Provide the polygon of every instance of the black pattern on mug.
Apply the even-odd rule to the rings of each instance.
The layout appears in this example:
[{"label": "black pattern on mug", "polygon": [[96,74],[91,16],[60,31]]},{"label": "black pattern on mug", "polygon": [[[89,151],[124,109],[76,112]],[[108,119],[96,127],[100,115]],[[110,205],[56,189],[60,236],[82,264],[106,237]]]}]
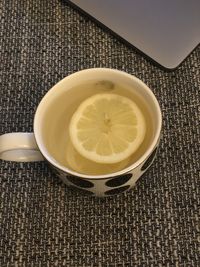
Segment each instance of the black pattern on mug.
[{"label": "black pattern on mug", "polygon": [[106,182],[106,186],[113,187],[121,186],[122,185],[129,181],[131,179],[132,175],[133,174],[129,173],[127,174],[121,175],[114,178],[111,178],[110,180]]},{"label": "black pattern on mug", "polygon": [[141,171],[143,171],[147,169],[151,164],[154,158],[157,151],[157,146],[145,162],[141,168]]},{"label": "black pattern on mug", "polygon": [[73,184],[82,188],[90,188],[94,187],[94,184],[91,182],[82,178],[81,178],[74,176],[67,176],[66,178]]}]

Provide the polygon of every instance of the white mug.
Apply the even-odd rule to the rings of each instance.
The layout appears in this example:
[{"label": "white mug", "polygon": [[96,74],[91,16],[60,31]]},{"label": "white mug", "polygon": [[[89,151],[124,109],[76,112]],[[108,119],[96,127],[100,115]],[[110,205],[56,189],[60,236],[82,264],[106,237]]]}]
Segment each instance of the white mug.
[{"label": "white mug", "polygon": [[[140,176],[147,170],[154,160],[159,143],[162,124],[162,117],[160,107],[156,98],[150,89],[140,80],[134,76],[118,70],[105,68],[93,68],[79,71],[66,77],[49,90],[38,105],[34,119],[34,133],[7,133],[0,136],[0,159],[5,160],[22,162],[46,160],[54,170],[58,176],[68,185],[76,187],[88,195],[105,196],[109,196],[126,191],[133,187]],[[151,124],[152,130],[152,135],[145,149],[138,158],[122,169],[114,172],[101,175],[90,175],[78,172],[63,163],[61,152],[64,147],[60,141],[62,139],[65,126],[63,119],[64,113],[68,105],[73,105],[73,97],[75,88],[84,83],[91,80],[98,81],[109,81],[114,84],[119,83],[129,87],[133,92],[138,94],[145,102],[152,120]]]}]

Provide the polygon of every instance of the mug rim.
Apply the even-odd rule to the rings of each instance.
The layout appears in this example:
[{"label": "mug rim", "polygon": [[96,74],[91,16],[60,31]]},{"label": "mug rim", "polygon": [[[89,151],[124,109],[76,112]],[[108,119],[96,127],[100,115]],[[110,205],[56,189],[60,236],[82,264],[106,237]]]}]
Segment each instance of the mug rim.
[{"label": "mug rim", "polygon": [[[119,176],[130,172],[144,162],[152,152],[156,146],[160,138],[162,126],[162,115],[160,106],[157,99],[151,89],[141,80],[135,76],[124,71],[116,69],[110,68],[89,68],[87,69],[79,70],[65,77],[59,81],[52,87],[48,90],[39,103],[36,110],[34,117],[33,124],[35,139],[39,149],[44,158],[52,165],[58,169],[63,171],[67,174],[80,177],[84,179],[99,180]],[[110,72],[117,73],[126,77],[126,78],[135,80],[146,90],[147,90],[153,100],[158,116],[158,121],[157,126],[155,131],[155,135],[150,145],[143,155],[136,161],[127,167],[119,171],[107,174],[99,175],[89,175],[77,172],[70,169],[62,165],[57,161],[51,155],[46,148],[42,140],[42,138],[38,132],[38,126],[39,115],[42,108],[44,108],[45,102],[47,102],[48,98],[53,94],[56,89],[57,85],[60,85],[73,77],[78,75],[81,73],[93,72],[94,71],[106,71]]]}]

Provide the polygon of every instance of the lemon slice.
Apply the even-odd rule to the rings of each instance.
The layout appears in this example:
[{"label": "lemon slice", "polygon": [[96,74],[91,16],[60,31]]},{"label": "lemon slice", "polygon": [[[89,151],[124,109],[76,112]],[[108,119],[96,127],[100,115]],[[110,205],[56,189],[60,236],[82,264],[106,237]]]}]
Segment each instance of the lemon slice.
[{"label": "lemon slice", "polygon": [[145,134],[145,121],[142,113],[136,104],[131,100],[125,97],[116,94],[106,93],[101,94],[97,94],[90,97],[83,101],[73,115],[70,122],[69,129],[70,136],[72,143],[77,151],[85,158],[98,163],[116,163],[122,161],[127,158],[138,149],[144,138]]}]

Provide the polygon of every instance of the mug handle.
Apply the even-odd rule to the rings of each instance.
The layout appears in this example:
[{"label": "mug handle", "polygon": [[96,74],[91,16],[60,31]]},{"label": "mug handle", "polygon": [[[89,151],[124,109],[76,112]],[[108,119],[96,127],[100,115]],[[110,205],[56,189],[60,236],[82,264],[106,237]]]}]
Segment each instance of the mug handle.
[{"label": "mug handle", "polygon": [[0,136],[0,159],[9,161],[22,162],[26,162],[43,161],[44,159],[37,145],[34,134],[32,133],[26,133],[21,132],[17,133],[10,133],[4,134]]}]

